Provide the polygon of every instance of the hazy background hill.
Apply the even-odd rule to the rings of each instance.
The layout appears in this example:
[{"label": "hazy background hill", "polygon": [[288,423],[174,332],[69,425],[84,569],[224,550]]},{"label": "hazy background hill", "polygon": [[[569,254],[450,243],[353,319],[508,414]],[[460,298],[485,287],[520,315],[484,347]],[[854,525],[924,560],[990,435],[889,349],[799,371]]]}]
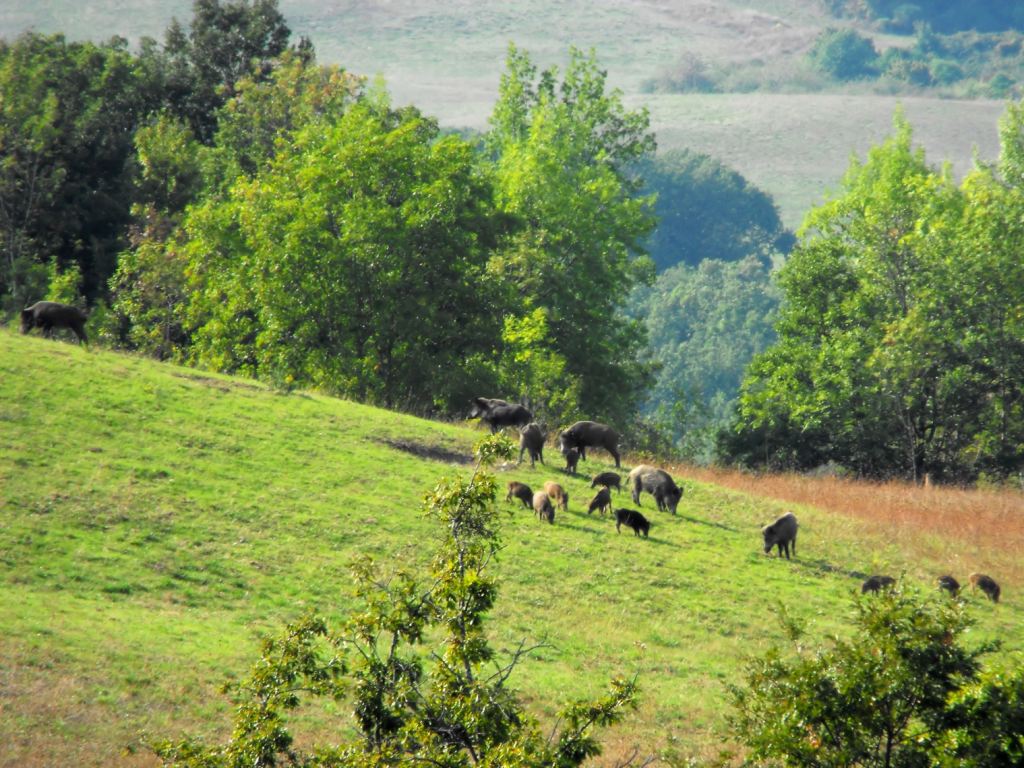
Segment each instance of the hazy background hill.
[{"label": "hazy background hill", "polygon": [[[279,6],[295,33],[312,38],[322,63],[335,62],[355,72],[384,78],[397,103],[414,103],[447,126],[482,128],[493,105],[508,43],[513,40],[542,66],[563,61],[570,45],[595,49],[613,84],[624,90],[629,106],[648,105],[661,149],[688,148],[718,157],[777,199],[786,226],[797,227],[803,215],[839,179],[852,153],[862,154],[890,131],[893,109],[901,102],[921,144],[933,162],[950,161],[957,175],[969,169],[975,150],[981,159],[993,159],[997,152],[996,120],[1005,107],[1000,99],[950,100],[927,95],[879,95],[858,84],[806,94],[808,74],[799,63],[825,26],[861,22],[831,18],[818,0],[767,0],[711,3],[698,0],[623,0],[596,2],[485,4],[465,1],[393,0],[386,2],[283,0]],[[160,38],[172,17],[186,22],[192,9],[188,1],[106,0],[82,4],[56,1],[29,5],[8,1],[0,6],[0,35],[10,39],[26,29],[67,34],[69,38],[103,40],[116,33],[135,43],[144,35]],[[696,61],[711,72],[734,71],[737,87],[749,88],[754,77],[760,90],[746,93],[649,93],[653,83]],[[877,48],[907,45],[908,38],[869,30]]]}]

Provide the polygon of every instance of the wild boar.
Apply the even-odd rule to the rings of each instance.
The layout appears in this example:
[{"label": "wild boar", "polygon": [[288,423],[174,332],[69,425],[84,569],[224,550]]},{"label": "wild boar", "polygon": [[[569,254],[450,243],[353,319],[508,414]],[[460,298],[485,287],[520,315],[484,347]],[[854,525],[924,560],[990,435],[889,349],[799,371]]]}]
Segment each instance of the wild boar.
[{"label": "wild boar", "polygon": [[89,343],[84,328],[87,316],[84,311],[74,306],[48,301],[40,301],[22,310],[20,327],[21,333],[26,334],[34,327],[41,328],[45,337],[50,338],[54,328],[68,328],[75,334],[81,343]]},{"label": "wild boar", "polygon": [[607,488],[615,488],[617,492],[621,492],[621,476],[614,472],[609,471],[600,473],[593,478],[591,485],[592,489],[599,485],[605,486]]},{"label": "wild boar", "polygon": [[542,465],[544,464],[543,455],[543,451],[544,445],[547,435],[537,422],[531,422],[520,429],[520,449],[518,463],[522,463],[524,451],[528,451],[531,462],[531,467],[535,467],[535,460],[539,459]]},{"label": "wild boar", "polygon": [[559,436],[559,448],[564,455],[571,447],[579,450],[581,459],[586,460],[586,447],[601,447],[608,451],[614,458],[616,467],[620,467],[620,457],[618,449],[619,439],[618,433],[609,426],[591,421],[579,421],[562,431]]},{"label": "wild boar", "polygon": [[566,461],[566,466],[564,471],[568,474],[576,475],[578,462],[580,458],[580,452],[575,448],[570,448],[563,453]]},{"label": "wild boar", "polygon": [[762,530],[764,541],[764,552],[769,554],[773,546],[778,545],[779,557],[785,552],[786,559],[790,559],[790,545],[792,545],[792,554],[796,556],[796,541],[798,526],[797,519],[792,512],[787,512],[769,525],[765,526]]},{"label": "wild boar", "polygon": [[546,492],[538,492],[533,495],[532,504],[535,512],[539,519],[546,520],[549,524],[553,524],[555,512],[554,508],[550,499]]},{"label": "wild boar", "polygon": [[623,508],[615,510],[616,524],[617,533],[621,533],[620,527],[624,524],[633,529],[635,536],[639,536],[641,531],[646,539],[649,534],[650,524],[644,516],[638,511]]},{"label": "wild boar", "polygon": [[954,596],[959,593],[961,586],[957,580],[952,575],[945,575],[938,577],[937,582],[939,588],[948,592]]},{"label": "wild boar", "polygon": [[608,487],[603,487],[589,503],[588,510],[589,515],[596,509],[600,511],[603,515],[606,510],[610,511],[612,506],[611,493]]},{"label": "wild boar", "polygon": [[987,575],[979,573],[971,573],[969,576],[969,581],[973,587],[979,589],[987,595],[993,602],[998,603],[1000,597],[1001,591],[1000,587],[994,579]]},{"label": "wild boar", "polygon": [[508,403],[502,400],[478,397],[474,399],[469,418],[478,418],[489,426],[492,434],[508,426],[522,427],[533,421],[533,414],[522,405]]},{"label": "wild boar", "polygon": [[523,506],[529,509],[532,506],[533,492],[526,484],[515,481],[508,483],[508,491],[506,501],[511,502],[513,498],[517,498],[522,502]]},{"label": "wild boar", "polygon": [[870,592],[877,593],[882,589],[889,588],[895,585],[896,581],[893,577],[885,575],[874,575],[865,580],[862,584],[861,590],[862,594]]},{"label": "wild boar", "polygon": [[552,481],[547,481],[544,485],[544,491],[559,509],[566,511],[569,500],[569,495],[561,485]]},{"label": "wild boar", "polygon": [[638,465],[629,473],[628,483],[632,490],[632,496],[634,503],[640,505],[640,494],[645,491],[654,496],[658,509],[676,514],[678,503],[682,495],[682,491],[666,471],[646,465]]}]

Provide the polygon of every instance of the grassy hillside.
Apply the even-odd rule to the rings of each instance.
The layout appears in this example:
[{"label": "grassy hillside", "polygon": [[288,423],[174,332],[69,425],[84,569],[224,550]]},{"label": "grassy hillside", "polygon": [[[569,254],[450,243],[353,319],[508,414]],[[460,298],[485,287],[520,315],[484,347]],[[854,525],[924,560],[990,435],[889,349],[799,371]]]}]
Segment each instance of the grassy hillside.
[{"label": "grassy hillside", "polygon": [[[396,0],[382,4],[357,0],[280,0],[280,7],[294,32],[311,37],[323,62],[338,63],[357,73],[383,75],[398,104],[413,103],[439,118],[444,126],[484,128],[494,101],[508,43],[513,40],[543,66],[565,61],[568,46],[594,47],[613,84],[621,87],[634,105],[649,105],[662,149],[687,147],[711,154],[742,173],[777,198],[786,225],[796,227],[809,207],[840,179],[851,152],[863,153],[888,132],[897,98],[873,95],[756,93],[713,95],[650,95],[641,93],[643,84],[685,56],[695,56],[716,66],[779,70],[780,88],[800,73],[789,71],[825,25],[836,23],[824,14],[819,0],[757,0],[711,4],[700,0],[606,0],[598,2],[483,4],[468,1]],[[12,37],[29,28],[44,32],[64,31],[70,38],[106,39],[115,32],[134,42],[144,35],[160,38],[173,15],[186,22],[191,13],[189,0],[156,3],[143,0],[92,0],[84,4],[58,0],[40,5],[10,4],[0,9],[0,36]],[[949,160],[960,174],[970,167],[975,146],[981,159],[992,160],[998,152],[995,121],[1005,106],[999,101],[960,101],[919,97],[902,98],[919,140],[935,163]]]},{"label": "grassy hillside", "polygon": [[[255,656],[255,638],[312,606],[338,619],[350,608],[348,566],[358,552],[403,565],[426,562],[435,533],[419,507],[423,493],[445,474],[469,471],[463,462],[480,432],[465,425],[430,422],[308,393],[279,394],[254,383],[0,331],[0,656],[0,766],[156,764],[140,745],[142,732],[170,737],[183,732],[224,734],[229,711],[217,689],[227,676],[242,675]],[[940,572],[999,564],[975,546],[970,565],[956,540],[892,536],[884,522],[778,502],[689,477],[677,517],[657,512],[647,496],[641,507],[654,523],[649,541],[617,533],[609,519],[585,515],[589,484],[548,467],[502,467],[501,480],[520,479],[538,488],[547,479],[560,479],[570,491],[570,509],[549,526],[510,505],[497,572],[502,585],[490,632],[499,648],[514,649],[522,638],[550,644],[523,664],[516,685],[542,716],[570,696],[594,694],[613,672],[641,668],[641,709],[607,739],[610,755],[674,745],[684,752],[714,752],[725,707],[725,684],[736,680],[743,658],[780,638],[779,607],[810,623],[812,637],[842,629],[861,579],[867,573],[890,572],[925,587]],[[1016,575],[1003,583],[1005,600],[996,607],[972,595],[978,638],[1001,636],[1007,644],[997,663],[1010,663],[1024,648],[1024,603]],[[761,554],[758,527],[789,507],[801,518],[799,557],[789,562]],[[321,736],[351,725],[345,713],[331,709],[304,712],[306,725]],[[583,465],[588,474],[607,468],[598,456]]]}]

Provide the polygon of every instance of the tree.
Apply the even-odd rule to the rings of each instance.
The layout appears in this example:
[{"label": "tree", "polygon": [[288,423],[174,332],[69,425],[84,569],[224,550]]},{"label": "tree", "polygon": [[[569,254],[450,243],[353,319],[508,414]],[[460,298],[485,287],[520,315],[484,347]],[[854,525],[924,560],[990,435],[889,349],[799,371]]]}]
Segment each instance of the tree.
[{"label": "tree", "polygon": [[[471,477],[443,481],[425,497],[426,513],[436,521],[443,537],[424,579],[405,569],[387,575],[367,557],[352,567],[358,608],[346,624],[334,629],[320,616],[308,616],[290,625],[279,639],[267,641],[249,679],[233,689],[238,712],[230,741],[222,746],[208,746],[192,740],[154,745],[165,765],[186,768],[257,768],[281,764],[347,768],[397,766],[415,762],[439,766],[572,767],[601,752],[592,729],[617,722],[636,699],[636,679],[613,679],[607,695],[597,700],[572,702],[563,711],[558,729],[547,735],[507,683],[529,649],[524,641],[510,657],[499,662],[485,635],[485,618],[497,599],[498,585],[487,570],[500,546],[497,478],[481,471],[481,463],[512,459],[513,445],[500,436],[486,439],[479,448],[480,463]],[[299,751],[287,726],[287,713],[316,696],[349,703],[359,735],[336,744]]]},{"label": "tree", "polygon": [[455,136],[439,137],[436,125],[410,110],[397,112],[368,98],[339,113],[326,114],[293,132],[260,174],[236,179],[225,195],[212,196],[191,211],[184,225],[195,291],[192,303],[195,357],[206,366],[249,372],[284,385],[312,386],[388,406],[422,411],[448,407],[467,398],[469,361],[493,348],[500,333],[500,312],[494,312],[495,283],[486,271],[487,257],[498,235],[489,177],[479,171],[472,147]]},{"label": "tree", "polygon": [[686,150],[673,150],[643,162],[639,172],[645,180],[645,191],[657,195],[654,211],[659,222],[647,245],[658,270],[662,271],[679,263],[696,266],[704,259],[735,261],[754,255],[770,264],[774,255],[788,253],[793,244],[793,237],[782,225],[777,207],[769,195],[752,185],[741,175],[710,156]]},{"label": "tree", "polygon": [[850,639],[832,638],[830,647],[812,650],[800,628],[786,624],[794,651],[788,654],[777,648],[748,665],[745,683],[732,689],[735,712],[730,722],[734,733],[750,750],[749,763],[827,768],[967,765],[1009,765],[1024,747],[1024,708],[1020,696],[1024,675],[1019,671],[1004,678],[982,675],[982,657],[997,646],[964,647],[963,634],[972,623],[962,602],[937,596],[927,601],[897,591],[857,599]]},{"label": "tree", "polygon": [[630,112],[623,107],[619,91],[606,91],[606,73],[598,69],[594,56],[573,49],[563,78],[554,67],[539,73],[526,54],[512,46],[484,144],[495,160],[498,207],[520,225],[491,261],[491,269],[518,293],[519,310],[525,317],[541,307],[545,312],[552,350],[563,359],[569,382],[580,382],[578,409],[589,418],[617,421],[634,412],[652,372],[638,360],[646,345],[642,325],[623,316],[622,308],[632,285],[650,280],[651,264],[643,255],[643,243],[653,227],[652,198],[638,194],[642,182],[628,171],[634,163],[653,151],[655,145],[646,111]]},{"label": "tree", "polygon": [[812,64],[826,74],[839,80],[851,80],[876,75],[878,53],[870,39],[863,36],[854,30],[829,28],[820,34],[808,55]]}]

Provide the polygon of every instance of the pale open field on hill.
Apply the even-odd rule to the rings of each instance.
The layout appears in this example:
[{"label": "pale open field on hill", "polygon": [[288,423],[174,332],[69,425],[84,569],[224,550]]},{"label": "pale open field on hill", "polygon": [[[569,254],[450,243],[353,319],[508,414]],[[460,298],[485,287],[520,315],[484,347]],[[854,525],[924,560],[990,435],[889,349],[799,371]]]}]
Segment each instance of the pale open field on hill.
[{"label": "pale open field on hill", "polygon": [[[230,705],[217,689],[227,679],[241,677],[256,657],[257,637],[314,608],[338,622],[353,608],[348,568],[356,555],[369,554],[386,564],[418,567],[428,561],[436,534],[420,508],[423,496],[441,477],[469,470],[452,458],[468,455],[482,431],[471,424],[431,422],[311,393],[278,393],[258,383],[0,330],[0,745],[0,766],[152,766],[144,739],[194,733],[218,739],[230,728]],[[546,466],[499,467],[499,482],[558,480],[570,491],[570,505],[550,526],[504,501],[503,550],[494,566],[501,585],[488,632],[500,653],[512,652],[522,640],[548,643],[524,662],[512,683],[546,723],[568,698],[596,695],[613,673],[640,670],[641,707],[606,737],[606,766],[637,748],[645,755],[670,746],[685,754],[714,755],[721,745],[728,684],[738,682],[744,660],[781,640],[780,609],[807,623],[811,642],[845,630],[861,580],[870,573],[902,575],[908,589],[935,600],[934,577],[985,570],[1001,580],[1004,598],[997,606],[970,592],[964,597],[978,622],[968,641],[999,637],[1006,643],[991,665],[1022,664],[1024,613],[1019,547],[1024,538],[1024,497],[1018,491],[972,492],[829,484],[802,488],[750,483],[675,468],[686,489],[677,516],[655,510],[649,496],[639,506],[652,522],[650,540],[617,533],[610,518],[586,514],[590,475],[609,468],[602,451],[581,465],[585,477],[564,476],[553,448]],[[797,557],[791,561],[763,555],[758,528],[788,508],[801,520]],[[344,706],[305,709],[295,730],[327,741],[353,728]],[[615,505],[633,506],[622,493]]]},{"label": "pale open field on hill", "polygon": [[[599,1],[483,3],[466,0],[281,0],[280,7],[294,32],[307,35],[315,42],[320,59],[372,77],[382,74],[397,104],[414,103],[449,127],[484,128],[494,101],[508,43],[514,41],[543,66],[564,61],[568,47],[595,48],[612,84],[622,88],[631,106],[649,106],[661,149],[687,147],[716,156],[775,197],[787,226],[797,227],[806,211],[837,185],[852,153],[862,154],[888,132],[896,103],[903,103],[920,143],[933,163],[951,162],[958,175],[970,168],[975,149],[982,160],[993,160],[998,152],[996,122],[1005,107],[1001,102],[838,94],[791,94],[655,95],[640,93],[641,84],[690,53],[720,65],[796,61],[828,20],[816,0],[753,0],[749,2],[710,2],[706,0],[603,0]],[[105,39],[116,32],[134,42],[143,34],[159,38],[173,15],[187,21],[191,7],[188,0],[91,0],[81,3],[56,0],[28,4],[17,0],[0,0],[0,35],[11,38],[29,27],[42,32],[64,31],[71,38]]]}]

